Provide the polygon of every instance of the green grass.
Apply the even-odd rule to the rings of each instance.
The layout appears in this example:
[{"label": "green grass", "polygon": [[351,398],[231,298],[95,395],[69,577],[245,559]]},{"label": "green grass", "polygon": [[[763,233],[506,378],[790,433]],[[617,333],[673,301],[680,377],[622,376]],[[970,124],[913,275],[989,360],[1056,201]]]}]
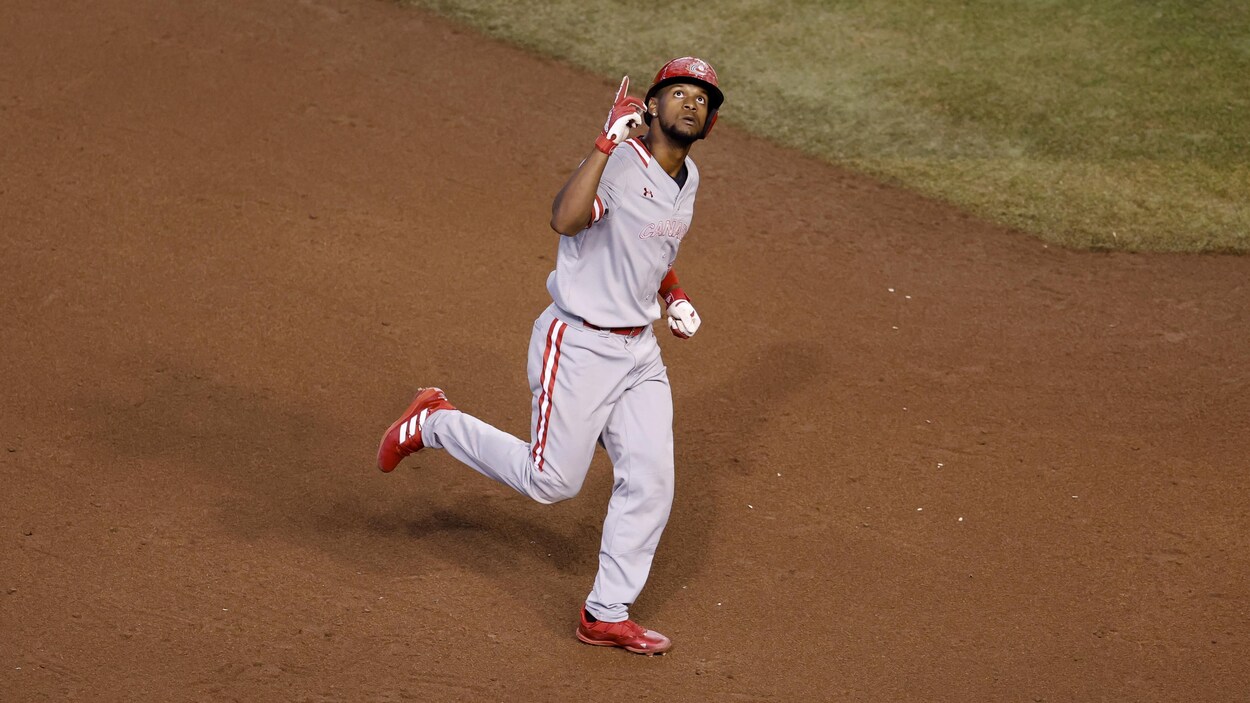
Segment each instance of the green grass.
[{"label": "green grass", "polygon": [[728,98],[721,114],[725,122],[875,176],[957,204],[980,215],[1068,247],[1172,251],[1250,251],[1250,3],[1245,0],[995,0],[859,0],[793,1],[733,0],[665,5],[627,0],[406,0],[517,44],[613,78],[629,72],[640,89],[663,61],[677,55],[697,54],[715,65]]}]

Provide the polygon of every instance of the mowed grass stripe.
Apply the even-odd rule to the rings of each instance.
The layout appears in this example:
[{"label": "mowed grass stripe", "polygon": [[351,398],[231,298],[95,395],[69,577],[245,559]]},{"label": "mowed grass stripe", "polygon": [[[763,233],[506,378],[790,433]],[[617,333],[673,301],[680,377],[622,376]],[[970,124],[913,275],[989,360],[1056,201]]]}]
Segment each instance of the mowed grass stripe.
[{"label": "mowed grass stripe", "polygon": [[1079,2],[1072,0],[777,2],[750,0],[662,5],[616,0],[405,0],[471,25],[486,33],[613,78],[628,72],[642,85],[666,58],[695,53],[716,65],[728,96],[722,119],[776,141],[954,203],[990,219],[1037,234],[1046,241],[1070,247],[1173,251],[1250,251],[1250,4],[1244,0]]}]

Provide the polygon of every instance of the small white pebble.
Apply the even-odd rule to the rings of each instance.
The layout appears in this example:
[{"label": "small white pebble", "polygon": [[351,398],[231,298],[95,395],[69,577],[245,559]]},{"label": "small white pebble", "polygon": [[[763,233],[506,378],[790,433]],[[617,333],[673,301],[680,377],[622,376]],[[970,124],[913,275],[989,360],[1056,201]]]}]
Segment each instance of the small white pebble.
[{"label": "small white pebble", "polygon": [[909,409],[906,407],[901,408],[905,411],[906,411]]},{"label": "small white pebble", "polygon": [[961,522],[965,519],[962,516],[958,518],[958,521]]},{"label": "small white pebble", "polygon": [[226,608],[222,608],[223,613],[224,612],[228,612],[228,609]]},{"label": "small white pebble", "polygon": [[932,421],[930,420],[925,420],[926,424],[932,424]]},{"label": "small white pebble", "polygon": [[937,468],[941,468],[945,465],[941,462],[938,462],[937,464]]},{"label": "small white pebble", "polygon": [[779,471],[776,475],[779,477],[783,475],[780,472]]},{"label": "small white pebble", "polygon": [[719,602],[718,601],[717,606],[721,606],[722,604],[723,603]]},{"label": "small white pebble", "polygon": [[908,295],[905,295],[905,299],[909,299],[910,300],[912,296]]},{"label": "small white pebble", "polygon": [[894,330],[898,330],[900,328],[897,326],[892,326],[893,331]]},{"label": "small white pebble", "polygon": [[892,288],[888,288],[888,292],[893,293],[895,292],[895,289],[891,287]]},{"label": "small white pebble", "polygon": [[922,506],[921,508],[916,508],[917,512],[923,511],[923,510]]},{"label": "small white pebble", "polygon": [[748,503],[748,508],[751,509],[753,509],[753,505],[749,504]]}]

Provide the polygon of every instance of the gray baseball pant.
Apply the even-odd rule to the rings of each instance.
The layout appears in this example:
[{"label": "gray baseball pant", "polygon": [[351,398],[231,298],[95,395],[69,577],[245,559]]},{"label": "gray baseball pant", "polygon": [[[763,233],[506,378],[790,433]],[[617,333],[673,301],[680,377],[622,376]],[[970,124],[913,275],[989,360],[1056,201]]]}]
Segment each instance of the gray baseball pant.
[{"label": "gray baseball pant", "polygon": [[634,338],[584,327],[579,319],[551,305],[535,321],[529,348],[528,375],[532,395],[531,440],[527,443],[461,411],[440,411],[431,415],[422,429],[422,440],[426,447],[441,448],[473,469],[544,504],[575,497],[583,484],[598,440],[605,448],[614,466],[614,483],[602,534],[597,577],[585,606],[593,617],[608,622],[624,621],[647,579],[658,542],[669,517],[674,489],[674,473],[671,390],[658,345],[650,325]]}]

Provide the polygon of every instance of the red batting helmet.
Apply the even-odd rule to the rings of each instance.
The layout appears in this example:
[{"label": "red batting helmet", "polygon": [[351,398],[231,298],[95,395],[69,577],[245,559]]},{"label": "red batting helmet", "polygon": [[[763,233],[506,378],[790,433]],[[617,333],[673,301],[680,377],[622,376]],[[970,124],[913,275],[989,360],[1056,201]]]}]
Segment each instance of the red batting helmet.
[{"label": "red batting helmet", "polygon": [[[708,113],[705,126],[698,138],[705,138],[715,123],[718,110],[724,100],[724,96],[718,86],[717,74],[710,64],[696,57],[682,57],[671,60],[660,69],[646,95],[644,102],[648,103],[662,87],[673,83],[686,82],[699,85],[707,91],[709,96]],[[644,112],[644,119],[648,125],[651,121],[650,112]]]}]

